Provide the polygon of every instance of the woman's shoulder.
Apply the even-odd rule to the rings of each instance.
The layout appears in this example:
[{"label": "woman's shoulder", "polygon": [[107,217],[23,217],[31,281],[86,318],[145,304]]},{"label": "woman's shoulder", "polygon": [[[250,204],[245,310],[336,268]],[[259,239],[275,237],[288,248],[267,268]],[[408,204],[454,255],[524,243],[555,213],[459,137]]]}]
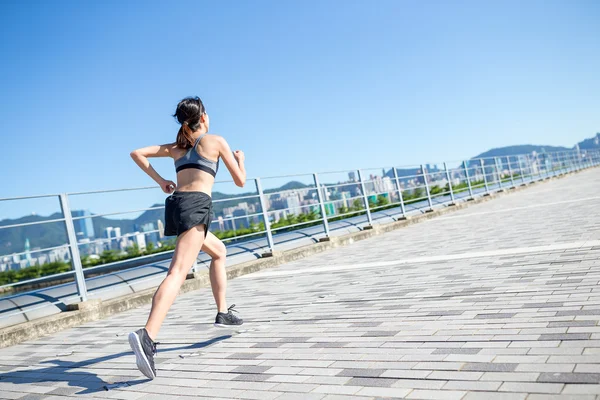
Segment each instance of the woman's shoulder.
[{"label": "woman's shoulder", "polygon": [[222,145],[220,144],[226,143],[226,141],[223,136],[216,134],[206,134],[206,138],[212,143],[210,144],[218,145]]}]

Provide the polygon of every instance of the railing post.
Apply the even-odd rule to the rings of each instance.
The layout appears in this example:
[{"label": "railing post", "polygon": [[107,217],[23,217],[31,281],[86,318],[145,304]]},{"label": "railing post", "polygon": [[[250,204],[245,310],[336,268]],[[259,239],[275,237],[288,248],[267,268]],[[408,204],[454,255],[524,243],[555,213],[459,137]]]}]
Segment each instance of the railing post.
[{"label": "railing post", "polygon": [[526,185],[525,180],[524,172],[522,164],[522,157],[518,156],[517,155],[518,164],[521,177],[521,182],[522,182],[521,186],[522,186]]},{"label": "railing post", "polygon": [[530,178],[530,183],[533,183],[534,181],[534,165],[531,159],[532,157],[531,158],[528,154],[526,159],[529,165],[529,169],[531,173]]},{"label": "railing post", "polygon": [[427,177],[427,173],[425,168],[423,164],[421,164],[421,169],[423,176],[425,184],[426,191],[428,200],[429,208],[430,209],[425,212],[429,212],[433,211],[433,207],[428,180]]},{"label": "railing post", "polygon": [[571,167],[572,172],[574,172],[578,170],[577,154],[576,151],[572,151],[571,153],[571,157],[572,169]]},{"label": "railing post", "polygon": [[87,300],[87,292],[85,280],[76,235],[70,207],[67,194],[64,193],[59,195],[60,204],[63,215],[65,219],[65,223],[69,245],[72,264],[75,274],[75,278],[78,295],[83,303]]},{"label": "railing post", "polygon": [[515,183],[512,168],[511,163],[510,156],[507,156],[506,158],[510,177],[511,181],[511,188],[514,189],[515,187]]},{"label": "railing post", "polygon": [[497,173],[498,181],[499,191],[502,191],[503,190],[501,174],[501,166],[499,166],[499,159],[496,157],[494,157],[495,166]]},{"label": "railing post", "polygon": [[468,170],[467,163],[466,161],[463,161],[463,165],[466,178],[469,192],[469,199],[467,200],[472,200],[474,199],[473,194],[473,192],[471,184]]},{"label": "railing post", "polygon": [[323,222],[325,237],[319,241],[330,241],[330,233],[325,206],[320,184],[317,173],[314,173],[313,176],[320,208],[322,217],[323,218]]},{"label": "railing post", "polygon": [[586,151],[585,156],[586,164],[586,168],[588,168],[592,167],[590,151]]},{"label": "railing post", "polygon": [[264,221],[265,229],[267,236],[267,242],[269,251],[263,254],[262,253],[262,257],[269,257],[273,255],[274,249],[274,243],[268,215],[268,212],[264,196],[264,194],[260,178],[255,178],[256,187],[258,193]]},{"label": "railing post", "polygon": [[554,168],[553,163],[553,159],[551,155],[551,153],[547,153],[547,160],[549,161],[546,163],[550,165],[550,170],[547,175],[548,175],[548,178],[557,176],[556,175],[556,171]]},{"label": "railing post", "polygon": [[540,181],[544,179],[544,178],[542,175],[542,166],[540,160],[539,155],[536,151],[535,157],[535,161],[537,168],[538,172],[538,176]]},{"label": "railing post", "polygon": [[372,218],[370,210],[370,206],[369,204],[363,177],[363,176],[361,169],[357,170],[360,184],[363,195],[366,211],[368,225],[362,228],[365,229],[372,229],[373,227]]},{"label": "railing post", "polygon": [[451,202],[450,205],[455,205],[455,199],[453,191],[450,173],[446,162],[443,163],[445,171],[451,198]]},{"label": "railing post", "polygon": [[403,198],[402,190],[396,168],[394,167],[393,166],[394,179],[396,183],[396,187],[398,192],[400,202],[402,217],[398,219],[406,219],[406,213],[405,206]]},{"label": "railing post", "polygon": [[490,194],[487,179],[485,168],[485,165],[483,159],[480,159],[480,164],[482,171],[484,182],[485,189],[486,193],[485,192],[484,196],[489,196]]}]

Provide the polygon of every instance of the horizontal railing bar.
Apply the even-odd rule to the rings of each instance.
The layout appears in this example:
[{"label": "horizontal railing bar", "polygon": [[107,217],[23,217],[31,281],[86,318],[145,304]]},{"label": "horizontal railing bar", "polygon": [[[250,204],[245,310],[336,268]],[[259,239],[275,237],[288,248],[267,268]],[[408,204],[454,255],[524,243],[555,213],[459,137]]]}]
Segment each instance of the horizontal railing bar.
[{"label": "horizontal railing bar", "polygon": [[25,200],[28,199],[45,198],[52,197],[57,197],[60,195],[58,194],[43,194],[41,195],[22,196],[16,197],[12,197],[0,198],[0,201]]},{"label": "horizontal railing bar", "polygon": [[346,183],[332,184],[323,184],[322,187],[326,188],[324,189],[339,187],[343,186],[358,185],[361,183],[357,182],[344,182]]},{"label": "horizontal railing bar", "polygon": [[260,197],[259,194],[253,194],[255,195],[241,196],[236,197],[221,199],[211,201],[214,203],[229,201],[241,200],[246,199],[254,198],[258,198]]},{"label": "horizontal railing bar", "polygon": [[286,189],[281,191],[273,192],[265,192],[264,195],[268,197],[268,196],[286,193],[290,192],[309,191],[316,191],[317,189],[314,185],[312,186],[307,186],[306,188],[292,189]]},{"label": "horizontal railing bar", "polygon": [[357,196],[341,199],[324,201],[323,203],[326,204],[330,204],[336,202],[341,202],[354,200],[359,199],[363,199],[365,198],[361,195]]},{"label": "horizontal railing bar", "polygon": [[271,231],[275,231],[283,229],[292,228],[303,225],[305,225],[313,223],[317,223],[323,221],[323,218],[313,220],[290,225],[283,226],[275,228],[271,227]]},{"label": "horizontal railing bar", "polygon": [[17,253],[12,253],[8,254],[0,255],[0,258],[6,257],[10,257],[15,256],[24,255],[28,253],[35,253],[47,251],[54,250],[62,248],[68,248],[69,246],[68,244],[64,244],[62,245],[39,249],[34,249]]},{"label": "horizontal railing bar", "polygon": [[264,231],[254,232],[249,234],[245,234],[243,235],[220,239],[222,242],[236,240],[247,237],[254,236],[262,234],[266,234],[267,232],[266,230],[262,230]]},{"label": "horizontal railing bar", "polygon": [[[222,219],[223,223],[225,221],[230,221],[238,219],[256,217],[260,217],[262,216],[262,212],[257,212],[259,213],[250,214],[241,216],[237,216],[225,218]],[[218,218],[212,220],[211,224],[216,223],[219,221]]]},{"label": "horizontal railing bar", "polygon": [[165,206],[157,206],[159,207],[154,207],[142,209],[125,211],[119,212],[106,213],[89,215],[88,216],[72,217],[73,220],[102,217],[106,216],[117,215],[147,211],[156,210],[165,208]]},{"label": "horizontal railing bar", "polygon": [[[36,282],[42,280],[48,280],[46,279],[53,278],[63,276],[71,275],[75,273],[75,271],[68,271],[60,273],[44,276],[23,281],[15,282],[8,284],[7,284],[0,286],[0,289],[16,286],[24,285],[30,283]],[[4,298],[3,296],[0,300]]]},{"label": "horizontal railing bar", "polygon": [[[64,304],[64,300],[58,300],[58,301],[47,303],[44,304],[34,308],[27,308],[11,314],[5,315],[0,314],[0,320],[7,318],[8,318],[26,313],[29,313],[35,311],[54,305],[60,304]],[[70,296],[73,297],[77,297],[75,296]]]},{"label": "horizontal railing bar", "polygon": [[319,205],[319,203],[314,203],[316,204],[302,205],[292,207],[282,208],[284,209],[270,210],[265,211],[268,213],[274,213],[291,210],[298,209],[313,207],[318,207]]},{"label": "horizontal railing bar", "polygon": [[0,229],[5,229],[26,226],[36,225],[50,223],[61,222],[65,221],[65,218],[58,218],[60,219],[55,219],[49,220],[39,221],[24,223],[8,225],[0,226]]}]

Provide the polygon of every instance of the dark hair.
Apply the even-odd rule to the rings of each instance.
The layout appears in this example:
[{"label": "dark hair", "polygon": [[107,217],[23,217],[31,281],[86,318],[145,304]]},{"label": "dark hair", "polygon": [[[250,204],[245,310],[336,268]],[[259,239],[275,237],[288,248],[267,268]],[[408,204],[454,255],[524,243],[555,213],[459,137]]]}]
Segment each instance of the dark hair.
[{"label": "dark hair", "polygon": [[181,125],[177,135],[176,143],[178,147],[185,149],[192,147],[194,143],[194,139],[192,137],[192,133],[200,127],[200,118],[205,112],[205,108],[200,98],[198,97],[186,97],[178,103],[175,113],[173,115]]}]

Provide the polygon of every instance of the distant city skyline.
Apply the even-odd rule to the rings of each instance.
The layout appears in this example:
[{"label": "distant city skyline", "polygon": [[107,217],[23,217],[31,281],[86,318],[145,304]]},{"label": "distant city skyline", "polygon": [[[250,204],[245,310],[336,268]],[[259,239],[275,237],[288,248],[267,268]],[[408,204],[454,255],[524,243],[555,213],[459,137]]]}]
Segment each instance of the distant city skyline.
[{"label": "distant city skyline", "polygon": [[[527,156],[497,157],[487,161],[475,160],[454,168],[440,169],[435,165],[426,164],[414,170],[413,175],[400,174],[384,169],[378,174],[358,175],[353,171],[347,172],[347,178],[334,184],[320,184],[318,194],[315,186],[295,189],[287,189],[279,192],[266,194],[264,199],[270,223],[276,224],[292,215],[317,213],[321,215],[320,198],[324,202],[323,206],[328,217],[344,216],[348,208],[367,199],[372,204],[399,203],[399,192],[420,190],[422,194],[426,184],[425,176],[430,189],[457,185],[467,177],[465,168],[469,168],[469,179],[473,182],[497,181],[506,176],[519,175],[526,169],[532,174],[552,170],[553,166],[572,161],[575,157],[585,160],[586,150],[557,153],[533,153]],[[88,210],[73,210],[75,233],[81,255],[94,260],[107,250],[125,253],[134,246],[143,251],[151,247],[161,247],[165,239],[162,217],[152,222],[135,222],[131,230],[122,233],[121,227],[107,226],[101,232],[94,228],[95,213]],[[260,224],[264,214],[259,208],[258,200],[241,197],[236,205],[224,207],[216,213],[210,227],[211,231],[235,231]],[[42,264],[55,261],[68,261],[70,256],[66,248],[41,250],[39,246],[30,247],[29,238],[25,238],[24,251],[0,254],[0,271]],[[63,243],[57,242],[51,246],[59,246]]]}]

